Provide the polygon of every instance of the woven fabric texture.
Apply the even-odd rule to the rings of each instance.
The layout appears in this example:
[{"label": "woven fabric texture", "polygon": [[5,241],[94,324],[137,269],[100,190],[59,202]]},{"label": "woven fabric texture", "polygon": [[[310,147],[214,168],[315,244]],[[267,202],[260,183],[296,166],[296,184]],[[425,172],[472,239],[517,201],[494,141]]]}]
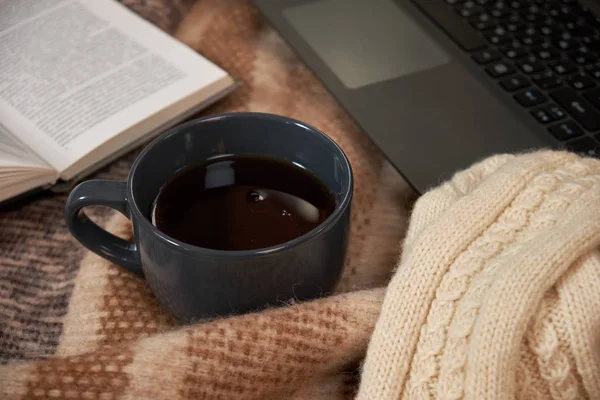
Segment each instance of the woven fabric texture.
[{"label": "woven fabric texture", "polygon": [[[123,0],[124,4],[230,72],[242,85],[236,92],[201,114],[208,115],[228,111],[260,111],[284,115],[308,122],[330,135],[348,153],[356,178],[348,261],[335,294],[315,301],[295,304],[294,299],[263,311],[180,327],[165,312],[143,280],[83,249],[68,233],[62,218],[65,195],[47,194],[0,211],[0,398],[5,399],[449,399],[600,399],[600,255],[600,162],[560,151],[495,156],[477,163],[420,197],[412,209],[414,194],[312,75],[246,0]],[[128,219],[99,207],[88,211],[99,224],[122,237],[133,237]],[[138,149],[94,176],[123,181]]]}]

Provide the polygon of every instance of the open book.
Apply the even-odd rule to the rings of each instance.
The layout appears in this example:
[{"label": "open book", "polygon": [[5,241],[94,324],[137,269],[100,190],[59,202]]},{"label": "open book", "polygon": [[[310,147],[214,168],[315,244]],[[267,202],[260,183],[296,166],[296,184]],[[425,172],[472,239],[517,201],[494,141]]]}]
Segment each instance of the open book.
[{"label": "open book", "polygon": [[227,73],[189,48],[113,0],[0,0],[0,202],[39,188],[50,188],[58,182],[75,181],[158,134],[234,90],[235,82]]}]

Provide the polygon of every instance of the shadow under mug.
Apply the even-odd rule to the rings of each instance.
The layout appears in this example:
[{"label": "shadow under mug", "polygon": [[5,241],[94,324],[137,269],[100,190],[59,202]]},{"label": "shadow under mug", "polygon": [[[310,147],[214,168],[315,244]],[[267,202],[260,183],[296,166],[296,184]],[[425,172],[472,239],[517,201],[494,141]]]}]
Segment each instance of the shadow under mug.
[{"label": "shadow under mug", "polygon": [[[168,131],[148,145],[133,163],[127,182],[92,180],[81,183],[71,193],[65,206],[65,218],[70,232],[87,248],[110,261],[144,277],[163,306],[180,321],[191,322],[201,319],[253,311],[269,305],[283,304],[291,299],[304,300],[329,294],[338,282],[344,265],[349,237],[353,176],[349,161],[339,146],[322,132],[301,122],[281,116],[257,113],[231,113],[189,121]],[[237,154],[270,156],[302,166],[318,177],[334,194],[336,206],[332,214],[321,224],[302,236],[274,247],[242,251],[227,251],[196,247],[167,236],[152,224],[149,218],[154,201],[162,185],[182,168],[219,156]],[[117,237],[96,225],[80,210],[89,205],[109,206],[131,219],[135,241],[130,242]],[[209,225],[198,229],[212,229]]]}]

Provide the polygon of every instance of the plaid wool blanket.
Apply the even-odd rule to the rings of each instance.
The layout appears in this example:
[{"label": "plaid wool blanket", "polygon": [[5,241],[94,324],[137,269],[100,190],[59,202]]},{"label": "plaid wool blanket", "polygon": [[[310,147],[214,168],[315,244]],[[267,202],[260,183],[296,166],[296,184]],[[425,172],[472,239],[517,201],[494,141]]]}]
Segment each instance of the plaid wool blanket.
[{"label": "plaid wool blanket", "polygon": [[[351,241],[347,262],[336,296],[294,306],[275,308],[258,314],[211,321],[190,327],[176,326],[159,304],[143,280],[86,251],[68,233],[62,215],[66,195],[47,194],[0,210],[0,399],[44,398],[75,399],[151,398],[266,399],[340,399],[353,397],[357,389],[359,363],[363,358],[384,296],[384,286],[393,272],[406,226],[406,217],[411,191],[309,71],[246,0],[122,0],[125,5],[219,65],[243,84],[237,91],[201,115],[235,111],[256,111],[280,114],[308,122],[330,135],[346,151],[355,172]],[[99,207],[87,211],[96,222],[123,237],[132,237],[128,219]],[[98,173],[95,177],[124,181],[138,149]]]}]

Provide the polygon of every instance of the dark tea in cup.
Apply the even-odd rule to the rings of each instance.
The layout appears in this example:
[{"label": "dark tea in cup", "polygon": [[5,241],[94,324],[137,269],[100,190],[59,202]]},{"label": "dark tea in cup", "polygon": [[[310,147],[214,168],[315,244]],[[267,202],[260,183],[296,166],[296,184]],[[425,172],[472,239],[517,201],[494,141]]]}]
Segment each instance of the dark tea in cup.
[{"label": "dark tea in cup", "polygon": [[[162,305],[178,320],[188,322],[258,310],[270,305],[282,305],[290,298],[299,301],[311,299],[332,293],[343,272],[349,241],[353,178],[350,162],[339,146],[322,132],[303,122],[281,116],[257,113],[229,113],[192,120],[169,130],[143,150],[132,165],[127,182],[92,180],[81,183],[70,194],[65,207],[65,218],[70,232],[90,250],[144,278]],[[108,206],[131,218],[134,240],[128,241],[101,228],[88,218],[83,208],[95,205]]]},{"label": "dark tea in cup", "polygon": [[317,177],[297,164],[269,157],[253,155],[235,155],[215,158],[184,168],[169,179],[162,187],[154,203],[152,211],[152,223],[164,233],[182,242],[204,248],[233,251],[260,249],[279,245],[301,236],[320,225],[335,210],[335,197]]}]

